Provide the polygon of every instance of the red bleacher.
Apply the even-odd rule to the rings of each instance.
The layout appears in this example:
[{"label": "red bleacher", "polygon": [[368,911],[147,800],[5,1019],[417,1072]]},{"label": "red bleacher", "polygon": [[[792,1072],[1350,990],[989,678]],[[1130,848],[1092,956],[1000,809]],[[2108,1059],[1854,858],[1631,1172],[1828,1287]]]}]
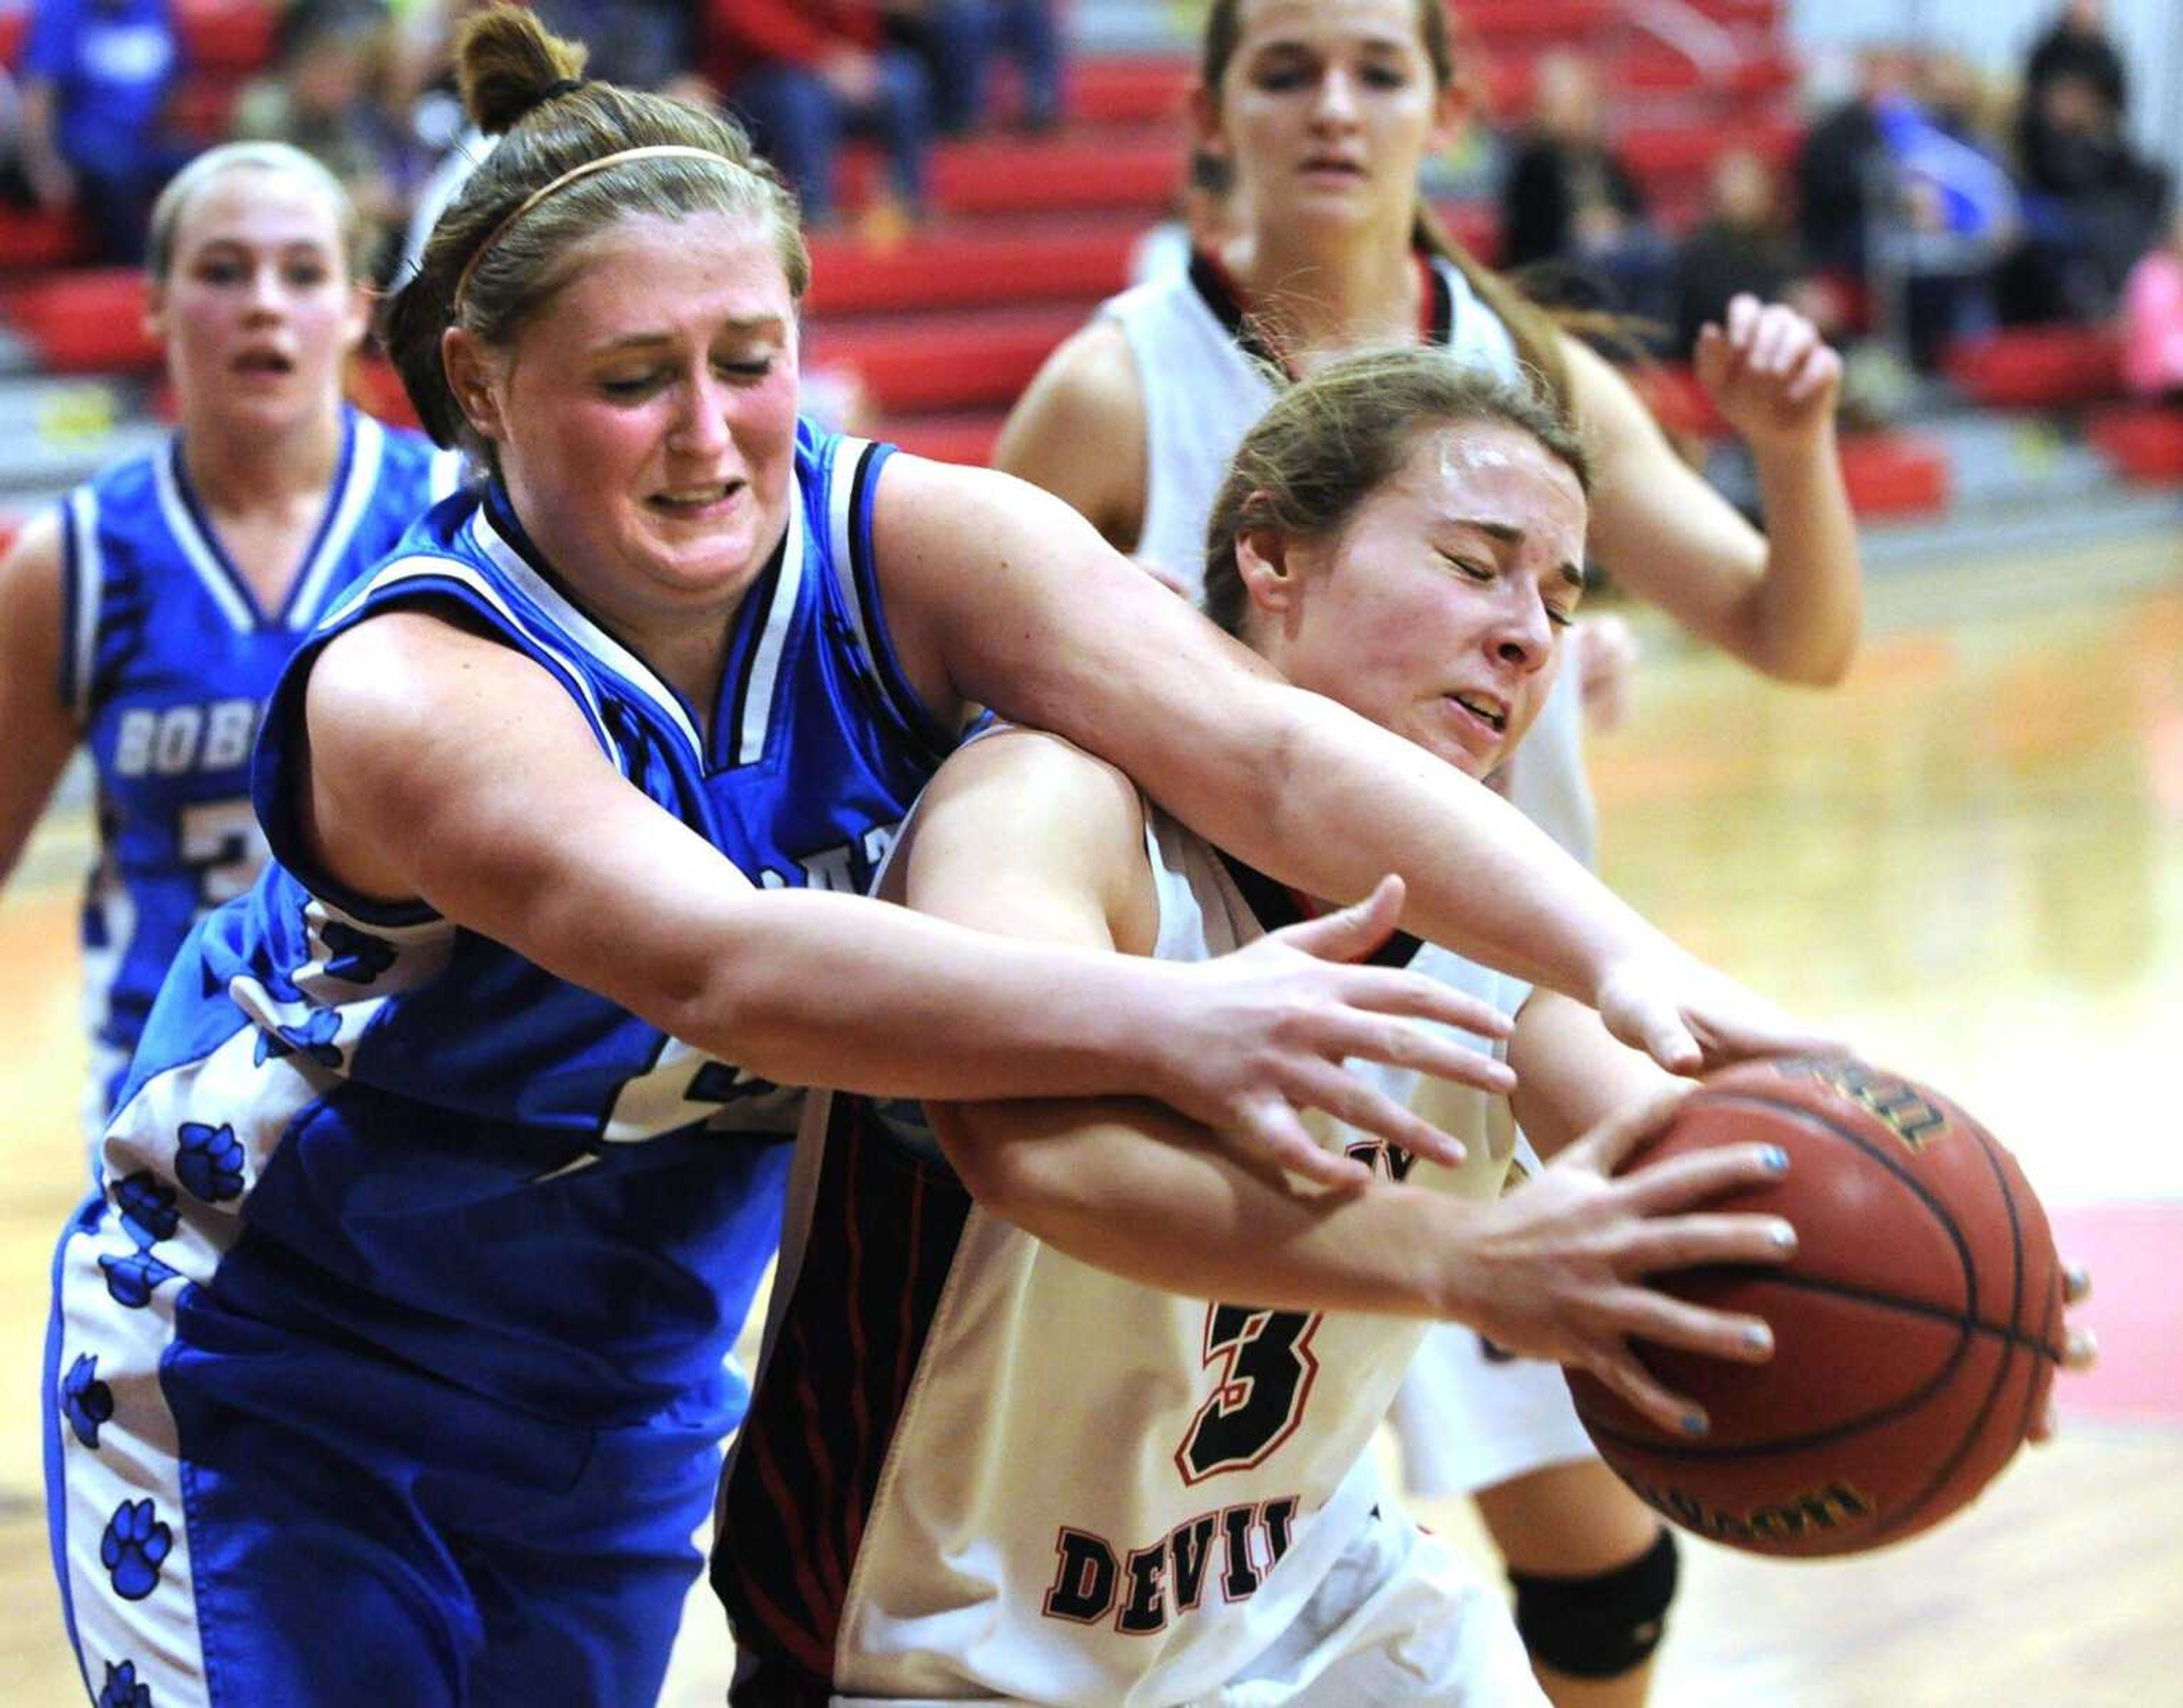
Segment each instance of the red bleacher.
[{"label": "red bleacher", "polygon": [[1877,520],[1936,515],[1947,510],[1950,494],[1950,465],[1945,448],[1912,432],[1875,431],[1845,436],[1840,451],[1842,474],[1852,510],[1862,519]]},{"label": "red bleacher", "polygon": [[[933,164],[936,223],[889,245],[829,232],[813,236],[814,284],[807,302],[807,361],[853,370],[879,414],[876,430],[923,453],[973,462],[988,458],[1004,410],[1050,350],[1124,281],[1133,242],[1170,201],[1189,136],[1188,99],[1196,70],[1186,54],[1093,59],[1071,68],[1069,124],[1046,136],[999,132],[941,147]],[[1529,104],[1540,54],[1566,44],[1594,54],[1626,119],[1617,142],[1657,206],[1675,222],[1696,208],[1711,164],[1725,147],[1742,143],[1779,165],[1791,158],[1798,135],[1786,100],[1797,78],[1782,27],[1782,0],[1694,0],[1736,48],[1727,67],[1706,67],[1635,27],[1620,0],[1466,0],[1460,11],[1462,51],[1482,68],[1495,116],[1514,118]],[[150,371],[157,358],[141,332],[142,285],[129,273],[58,270],[81,249],[74,222],[47,215],[0,213],[0,318],[27,340],[50,372]],[[2087,404],[2113,398],[2117,386],[2113,340],[2104,332],[2046,329],[2007,334],[1954,352],[1948,371],[1975,399],[2001,407]],[[189,70],[179,104],[199,131],[217,129],[240,82],[267,62],[275,9],[267,0],[181,0]],[[1853,503],[1868,518],[1927,514],[1947,504],[1949,470],[1941,448],[1912,434],[1849,436],[1841,457]],[[2183,419],[2173,412],[2113,409],[2093,418],[2093,441],[2136,479],[2183,479]],[[1687,369],[1669,366],[1641,375],[1640,384],[1672,430],[1711,439],[1726,428]],[[1440,210],[1467,247],[1489,259],[1498,245],[1491,207],[1464,201]],[[390,369],[375,363],[359,369],[358,395],[392,418],[408,414]],[[867,150],[852,150],[844,173],[853,208],[880,181],[880,166]],[[20,42],[21,14],[0,17],[0,59]]]},{"label": "red bleacher", "polygon": [[1953,346],[1944,360],[1948,376],[1975,400],[1995,408],[2066,408],[2115,397],[2120,390],[2120,348],[2114,329],[2102,326],[2054,325],[2010,329]]},{"label": "red bleacher", "polygon": [[2169,485],[2183,482],[2183,407],[2148,403],[2114,405],[2094,412],[2087,422],[2088,437],[2128,479],[2141,484]]}]

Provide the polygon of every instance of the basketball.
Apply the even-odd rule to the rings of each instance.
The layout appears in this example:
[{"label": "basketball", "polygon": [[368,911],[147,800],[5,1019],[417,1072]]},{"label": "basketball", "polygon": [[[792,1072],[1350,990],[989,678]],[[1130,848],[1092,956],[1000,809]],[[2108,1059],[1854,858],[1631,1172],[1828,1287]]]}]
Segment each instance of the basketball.
[{"label": "basketball", "polygon": [[1691,1532],[1733,1547],[1786,1558],[1851,1554],[1895,1543],[1931,1527],[1971,1500],[2006,1464],[2041,1415],[2064,1343],[2063,1276],[2044,1213],[2011,1154],[1951,1100],[1928,1088],[1852,1060],[1773,1058],[1715,1072],[1626,1167],[1718,1145],[1757,1141],[1782,1146],[1791,1163],[1780,1182],[1728,1195],[1708,1208],[1780,1215],[1797,1229],[1798,1251],[1786,1266],[1699,1269],[1656,1277],[1656,1285],[1698,1305],[1764,1317],[1775,1334],[1772,1360],[1748,1366],[1640,1343],[1637,1352],[1660,1381],[1705,1408],[1712,1426],[1705,1438],[1680,1438],[1643,1417],[1586,1371],[1567,1372],[1580,1418],[1607,1461],[1650,1505]]}]

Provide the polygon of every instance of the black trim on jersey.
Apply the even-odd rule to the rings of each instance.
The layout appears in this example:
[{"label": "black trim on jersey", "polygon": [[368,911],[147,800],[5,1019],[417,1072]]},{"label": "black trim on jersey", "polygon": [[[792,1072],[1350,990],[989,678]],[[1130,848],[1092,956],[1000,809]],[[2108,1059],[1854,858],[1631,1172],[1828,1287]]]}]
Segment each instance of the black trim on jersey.
[{"label": "black trim on jersey", "polygon": [[[1315,916],[1295,891],[1251,867],[1224,850],[1214,849],[1254,916],[1269,933]],[[1425,947],[1423,940],[1399,930],[1391,933],[1374,952],[1364,958],[1364,964],[1384,967],[1407,968]]]},{"label": "black trim on jersey", "polygon": [[[81,570],[79,561],[73,493],[58,505],[62,545],[63,645],[59,661],[58,684],[61,704],[79,729],[89,722],[88,684],[77,682],[76,663],[82,638],[79,634]],[[95,633],[96,613],[90,619]],[[95,667],[95,653],[90,659]]]},{"label": "black trim on jersey", "polygon": [[936,765],[951,754],[959,739],[937,719],[902,670],[895,652],[880,593],[871,536],[871,510],[875,500],[875,485],[880,468],[894,448],[870,442],[858,456],[848,506],[850,566],[869,643],[870,662],[893,705],[896,719]]},{"label": "black trim on jersey", "polygon": [[1444,348],[1453,343],[1455,305],[1453,289],[1441,265],[1427,256],[1422,270],[1428,286],[1427,342]]},{"label": "black trim on jersey", "polygon": [[1286,365],[1264,341],[1256,321],[1246,311],[1225,272],[1216,259],[1203,250],[1192,252],[1188,280],[1205,304],[1245,354],[1279,373],[1287,373]]},{"label": "black trim on jersey", "polygon": [[829,1112],[808,1249],[786,1305],[772,1331],[760,1383],[723,1477],[709,1577],[733,1624],[740,1669],[730,1702],[764,1705],[824,1700],[860,1543],[973,1201],[952,1177],[891,1143],[866,1100],[836,1094]]},{"label": "black trim on jersey", "polygon": [[[732,621],[729,654],[723,676],[705,761],[708,771],[741,768],[763,757],[763,753],[745,754],[742,749],[744,716],[756,659],[772,626],[790,536],[797,531],[789,528],[771,554],[764,570],[745,594]],[[778,698],[788,676],[788,649],[784,644],[773,689]],[[774,720],[767,719],[767,732],[769,737]]]},{"label": "black trim on jersey", "polygon": [[[1291,370],[1264,339],[1258,323],[1241,303],[1230,279],[1216,258],[1203,251],[1192,251],[1188,278],[1202,301],[1245,354],[1284,375]],[[1444,348],[1453,343],[1455,302],[1452,284],[1440,264],[1421,253],[1419,257],[1425,295],[1421,307],[1425,342]]]}]

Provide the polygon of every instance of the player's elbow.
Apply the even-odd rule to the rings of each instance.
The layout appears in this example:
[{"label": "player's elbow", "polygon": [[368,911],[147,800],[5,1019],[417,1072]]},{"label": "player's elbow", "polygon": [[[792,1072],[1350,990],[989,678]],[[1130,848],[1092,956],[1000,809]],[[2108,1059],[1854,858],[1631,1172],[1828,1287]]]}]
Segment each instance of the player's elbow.
[{"label": "player's elbow", "polygon": [[1030,1166],[1025,1145],[1010,1138],[1002,1104],[927,1104],[927,1115],[947,1160],[966,1192],[985,1210],[1022,1227],[1038,1200],[1034,1171]]},{"label": "player's elbow", "polygon": [[1822,689],[1836,687],[1845,680],[1855,659],[1859,637],[1854,626],[1838,635],[1825,637],[1787,653],[1771,672],[1779,680],[1791,685]]}]

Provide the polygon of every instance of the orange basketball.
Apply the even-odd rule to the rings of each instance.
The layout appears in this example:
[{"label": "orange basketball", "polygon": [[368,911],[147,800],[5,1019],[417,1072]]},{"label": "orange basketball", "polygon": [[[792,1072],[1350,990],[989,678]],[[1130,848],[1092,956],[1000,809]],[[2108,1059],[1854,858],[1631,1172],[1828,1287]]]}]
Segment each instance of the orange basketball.
[{"label": "orange basketball", "polygon": [[1710,1207],[1781,1215],[1797,1229],[1798,1251],[1786,1266],[1698,1269],[1658,1277],[1664,1289],[1698,1304],[1759,1316],[1773,1327],[1776,1352],[1764,1365],[1733,1363],[1639,1343],[1639,1355],[1663,1383],[1705,1407],[1712,1430],[1697,1439],[1662,1431],[1585,1371],[1567,1372],[1578,1413],[1609,1466],[1667,1518],[1710,1539],[1768,1555],[1813,1556],[1855,1552],[1896,1542],[1934,1525],[1974,1498],[2011,1458],[2043,1407],[2064,1345],[2063,1277],[2045,1215],[2011,1154],[1952,1101],[1925,1087],[1848,1059],[1779,1059],[1743,1064],[1714,1075],[1628,1166],[1715,1145],[1756,1141],[1781,1145],[1791,1165],[1780,1181],[1728,1196]]}]

